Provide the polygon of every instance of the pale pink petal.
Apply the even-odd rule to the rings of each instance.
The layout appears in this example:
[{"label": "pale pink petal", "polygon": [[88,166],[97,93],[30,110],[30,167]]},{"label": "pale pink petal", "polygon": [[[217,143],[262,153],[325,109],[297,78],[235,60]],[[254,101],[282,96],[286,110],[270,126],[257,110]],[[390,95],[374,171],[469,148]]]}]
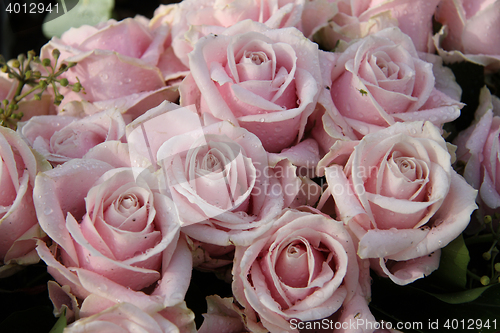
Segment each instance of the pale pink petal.
[{"label": "pale pink petal", "polygon": [[431,254],[405,261],[398,261],[394,262],[392,261],[384,262],[383,258],[379,259],[379,264],[383,272],[394,282],[399,285],[406,285],[418,279],[423,278],[429,275],[439,267],[440,257],[440,248]]}]

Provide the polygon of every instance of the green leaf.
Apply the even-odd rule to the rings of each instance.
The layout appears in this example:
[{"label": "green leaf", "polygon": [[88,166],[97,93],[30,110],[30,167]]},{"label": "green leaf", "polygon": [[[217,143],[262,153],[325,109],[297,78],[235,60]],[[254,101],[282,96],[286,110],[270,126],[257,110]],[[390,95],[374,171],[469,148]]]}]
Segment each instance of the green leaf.
[{"label": "green leaf", "polygon": [[[85,25],[96,25],[101,22],[107,21],[111,16],[112,9],[114,8],[114,0],[79,0],[76,6],[62,15],[58,14],[54,11],[46,16],[42,29],[45,36],[48,38],[55,36],[60,37],[64,32],[73,27],[76,28]],[[64,0],[58,0],[59,10],[63,9],[66,7],[63,6]]]},{"label": "green leaf", "polygon": [[481,287],[454,293],[442,294],[428,293],[431,295],[439,299],[440,300],[450,304],[457,304],[469,302],[476,300],[480,296],[481,296],[483,292],[493,286],[491,285],[489,286]]},{"label": "green leaf", "polygon": [[433,274],[436,278],[453,288],[465,289],[467,280],[467,267],[470,260],[469,252],[464,242],[462,234],[450,243],[444,248],[442,249],[439,269],[435,272]]},{"label": "green leaf", "polygon": [[[479,333],[492,333],[500,331],[500,283],[492,286],[473,301],[466,303],[452,304],[441,301],[423,290],[415,288],[413,284],[402,286],[396,285],[387,279],[374,276],[372,287],[372,300],[370,307],[376,319],[386,321],[407,323],[421,323],[421,326],[401,330],[406,333],[425,333],[452,332],[444,326],[447,320],[464,321],[465,326],[460,325],[457,330],[453,330],[454,333],[468,333],[472,332]],[[485,323],[488,319],[491,326],[473,330],[467,329],[471,319],[479,320]],[[436,329],[431,324],[437,321],[439,325]],[[492,323],[496,320],[495,325]]]},{"label": "green leaf", "polygon": [[49,333],[62,333],[65,327],[67,327],[67,320],[65,314],[66,312],[65,309]]}]

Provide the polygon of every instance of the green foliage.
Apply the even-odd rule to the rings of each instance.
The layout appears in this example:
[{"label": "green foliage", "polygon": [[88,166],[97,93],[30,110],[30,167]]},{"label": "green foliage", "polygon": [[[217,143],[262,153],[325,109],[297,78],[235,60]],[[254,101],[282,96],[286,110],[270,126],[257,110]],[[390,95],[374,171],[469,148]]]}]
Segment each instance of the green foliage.
[{"label": "green foliage", "polygon": [[[21,54],[15,59],[6,62],[4,58],[0,55],[0,68],[2,72],[6,73],[9,78],[17,82],[15,93],[8,99],[3,100],[0,106],[0,125],[15,129],[17,126],[17,122],[21,120],[23,116],[23,112],[16,112],[19,108],[19,102],[32,94],[34,100],[41,100],[42,94],[49,86],[53,88],[54,96],[54,104],[59,105],[64,97],[59,91],[59,86],[68,86],[77,92],[84,89],[80,83],[70,84],[66,78],[59,78],[62,74],[72,67],[77,63],[60,64],[58,68],[58,61],[60,54],[59,50],[55,49],[51,52],[54,58],[52,65],[52,60],[47,58],[41,59],[37,56],[34,51],[29,51],[27,55]],[[46,73],[42,75],[42,70]],[[31,87],[26,90],[25,87]]]},{"label": "green foliage", "polygon": [[63,311],[62,315],[59,318],[49,333],[62,333],[65,327],[67,327],[67,322],[65,314],[66,311]]},{"label": "green foliage", "polygon": [[467,269],[470,259],[469,252],[466,246],[462,234],[444,248],[442,249],[439,269],[432,274],[437,278],[441,280],[444,284],[448,284],[451,288],[449,289],[465,289],[467,281]]}]

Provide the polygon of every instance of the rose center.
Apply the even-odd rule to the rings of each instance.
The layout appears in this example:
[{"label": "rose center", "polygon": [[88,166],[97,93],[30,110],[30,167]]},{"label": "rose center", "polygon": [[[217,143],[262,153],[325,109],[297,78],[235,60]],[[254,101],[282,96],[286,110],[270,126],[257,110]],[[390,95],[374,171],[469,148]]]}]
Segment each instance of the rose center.
[{"label": "rose center", "polygon": [[416,180],[421,178],[422,176],[421,168],[418,168],[417,163],[418,162],[413,159],[402,157],[397,157],[399,158],[394,158],[394,162],[395,162],[400,172],[407,180],[407,181],[412,182]]},{"label": "rose center", "polygon": [[211,172],[218,172],[222,171],[221,163],[219,159],[214,155],[210,152],[204,156],[202,160],[199,164],[199,168]]},{"label": "rose center", "polygon": [[307,251],[304,245],[305,244],[300,243],[299,244],[291,245],[289,246],[287,250],[288,254],[291,258],[298,258],[302,255]]},{"label": "rose center", "polygon": [[251,63],[255,65],[259,65],[269,60],[265,52],[259,51],[257,52],[245,51],[244,56],[241,62],[244,63]]},{"label": "rose center", "polygon": [[378,58],[376,62],[377,65],[384,75],[388,78],[392,77],[392,76],[394,73],[394,69],[389,65],[385,59],[382,59]]},{"label": "rose center", "polygon": [[298,288],[302,288],[307,287],[310,282],[318,275],[324,261],[324,257],[318,249],[313,248],[302,240],[296,240],[292,242],[282,251],[277,260],[275,268],[276,274],[283,283],[291,287]]},{"label": "rose center", "polygon": [[129,215],[137,210],[141,206],[139,200],[135,194],[125,194],[127,195],[123,195],[120,199],[116,201],[116,209],[121,213],[125,215]]}]

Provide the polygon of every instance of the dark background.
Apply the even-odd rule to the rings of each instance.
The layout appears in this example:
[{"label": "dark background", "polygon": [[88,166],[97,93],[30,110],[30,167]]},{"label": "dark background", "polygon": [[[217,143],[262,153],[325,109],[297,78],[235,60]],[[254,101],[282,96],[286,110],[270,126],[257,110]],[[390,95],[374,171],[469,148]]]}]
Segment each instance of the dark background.
[{"label": "dark background", "polygon": [[[48,40],[43,34],[41,28],[45,15],[43,14],[16,14],[15,22],[10,22],[7,17],[8,13],[5,10],[8,3],[15,1],[4,0],[0,0],[0,52],[7,60],[15,57],[21,53],[25,53],[30,50],[34,50],[38,54],[41,48]],[[128,17],[132,17],[138,14],[151,18],[155,10],[159,5],[180,2],[173,0],[148,0],[144,1],[132,0],[115,0],[115,8],[111,17],[117,20],[121,20]],[[38,3],[42,2],[47,3],[56,1],[44,0],[39,1],[31,0],[16,0],[15,2],[22,4]],[[20,27],[27,27],[22,32]],[[70,0],[66,0],[67,5]]]}]

